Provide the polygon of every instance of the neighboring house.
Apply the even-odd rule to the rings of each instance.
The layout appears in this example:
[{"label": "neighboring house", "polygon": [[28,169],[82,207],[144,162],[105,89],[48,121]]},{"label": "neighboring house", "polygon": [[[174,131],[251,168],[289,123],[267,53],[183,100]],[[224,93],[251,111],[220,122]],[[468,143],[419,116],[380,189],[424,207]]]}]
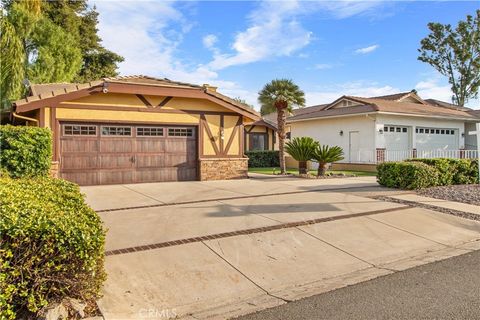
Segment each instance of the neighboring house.
[{"label": "neighboring house", "polygon": [[277,128],[276,123],[272,121],[262,117],[263,118],[249,125],[245,125],[245,151],[272,150],[278,150],[277,135]]},{"label": "neighboring house", "polygon": [[343,96],[329,104],[300,109],[292,116],[287,119],[292,137],[309,136],[319,141],[323,144],[340,146],[344,149],[346,163],[362,163],[373,164],[384,161],[394,161],[414,157],[467,157],[472,158],[476,156],[476,146],[474,137],[468,137],[468,132],[480,118],[476,111],[466,108],[461,108],[435,100],[425,101],[413,91],[390,95],[366,98],[362,97]]},{"label": "neighboring house", "polygon": [[53,132],[53,160],[58,162],[58,173],[60,177],[84,185],[190,180],[208,180],[247,177],[247,159],[244,155],[244,125],[260,120],[260,115],[247,106],[216,92],[216,88],[207,85],[201,86],[142,76],[108,78],[84,84],[49,84],[31,85],[31,96],[13,103],[12,117],[13,123],[35,122],[41,127],[51,128]]}]

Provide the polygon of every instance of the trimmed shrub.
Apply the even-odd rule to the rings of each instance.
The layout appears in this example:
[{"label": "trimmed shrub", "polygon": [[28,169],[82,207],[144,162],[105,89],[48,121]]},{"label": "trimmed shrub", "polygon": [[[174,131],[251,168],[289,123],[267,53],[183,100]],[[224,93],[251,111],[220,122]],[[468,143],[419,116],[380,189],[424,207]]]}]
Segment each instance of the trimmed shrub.
[{"label": "trimmed shrub", "polygon": [[52,137],[50,129],[34,127],[3,125],[0,128],[0,166],[2,170],[7,172],[11,176],[15,178],[24,177],[47,176],[50,170],[52,154]]},{"label": "trimmed shrub", "polygon": [[246,151],[245,154],[249,159],[248,162],[248,167],[254,168],[269,167],[279,167],[279,151],[267,150],[262,150],[260,151]]},{"label": "trimmed shrub", "polygon": [[388,187],[406,189],[420,189],[438,185],[439,178],[439,174],[438,170],[431,166],[420,162],[386,162],[378,165],[377,168],[377,180],[379,184]]},{"label": "trimmed shrub", "polygon": [[61,301],[67,297],[83,300],[89,300],[97,297],[105,276],[103,264],[105,233],[99,216],[86,204],[78,186],[64,180],[45,177],[18,179],[3,177],[0,181],[0,198],[2,203],[0,209],[0,306],[0,319],[27,318],[40,311],[49,303]]},{"label": "trimmed shrub", "polygon": [[411,159],[405,160],[411,162],[419,162],[424,163],[435,168],[439,172],[438,180],[438,184],[443,186],[452,184],[454,179],[455,173],[451,165],[450,159],[442,158],[435,158],[427,159],[419,158],[417,159]]},{"label": "trimmed shrub", "polygon": [[464,184],[470,184],[478,182],[478,160],[466,159],[461,159],[439,158],[427,159],[420,158],[416,159],[410,159],[406,161],[415,162],[421,162],[434,167],[439,171],[439,185]]}]

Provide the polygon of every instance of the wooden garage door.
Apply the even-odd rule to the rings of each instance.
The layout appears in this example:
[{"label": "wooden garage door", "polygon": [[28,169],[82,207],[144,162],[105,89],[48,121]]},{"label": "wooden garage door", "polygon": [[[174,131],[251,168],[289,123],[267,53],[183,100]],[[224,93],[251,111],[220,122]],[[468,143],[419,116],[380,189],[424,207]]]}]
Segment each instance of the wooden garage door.
[{"label": "wooden garage door", "polygon": [[197,140],[195,127],[166,126],[156,125],[92,124],[61,123],[60,152],[60,177],[82,185],[119,184],[128,183],[197,180]]}]

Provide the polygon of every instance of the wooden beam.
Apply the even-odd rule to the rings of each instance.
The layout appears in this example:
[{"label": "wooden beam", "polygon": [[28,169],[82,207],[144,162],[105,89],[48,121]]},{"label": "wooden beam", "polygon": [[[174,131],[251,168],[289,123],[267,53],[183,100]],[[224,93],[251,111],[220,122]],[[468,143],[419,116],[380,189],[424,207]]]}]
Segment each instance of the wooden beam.
[{"label": "wooden beam", "polygon": [[153,106],[144,96],[140,94],[136,94],[137,98],[139,98],[144,104],[147,108],[152,108]]},{"label": "wooden beam", "polygon": [[173,97],[171,96],[167,96],[169,97],[166,97],[162,100],[158,106],[158,107],[162,107],[166,105]]},{"label": "wooden beam", "polygon": [[215,141],[215,139],[206,120],[205,115],[202,114],[201,117],[200,117],[203,124],[201,125],[204,127],[208,137],[214,149],[215,153],[217,156],[220,155],[220,152],[217,145]]},{"label": "wooden beam", "polygon": [[[240,116],[239,119],[238,119],[235,127],[233,131],[225,148],[224,155],[227,155],[230,148],[233,142],[235,136],[239,130],[239,128],[242,123],[242,119]],[[241,151],[241,148],[240,149]]]},{"label": "wooden beam", "polygon": [[93,87],[59,95],[39,100],[35,100],[24,104],[19,105],[15,107],[15,111],[23,113],[43,107],[52,106],[56,105],[64,101],[77,99],[102,92],[102,88],[98,86],[97,87]]}]

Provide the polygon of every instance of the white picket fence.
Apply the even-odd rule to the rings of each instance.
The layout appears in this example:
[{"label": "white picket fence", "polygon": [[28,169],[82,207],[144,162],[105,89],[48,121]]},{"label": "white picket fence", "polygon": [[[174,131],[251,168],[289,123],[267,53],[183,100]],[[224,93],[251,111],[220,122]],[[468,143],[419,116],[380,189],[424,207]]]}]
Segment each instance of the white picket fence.
[{"label": "white picket fence", "polygon": [[397,161],[414,158],[435,158],[474,159],[478,158],[478,150],[358,150],[347,156],[344,160],[340,161],[342,163],[361,163],[374,164],[378,162],[382,162]]}]

